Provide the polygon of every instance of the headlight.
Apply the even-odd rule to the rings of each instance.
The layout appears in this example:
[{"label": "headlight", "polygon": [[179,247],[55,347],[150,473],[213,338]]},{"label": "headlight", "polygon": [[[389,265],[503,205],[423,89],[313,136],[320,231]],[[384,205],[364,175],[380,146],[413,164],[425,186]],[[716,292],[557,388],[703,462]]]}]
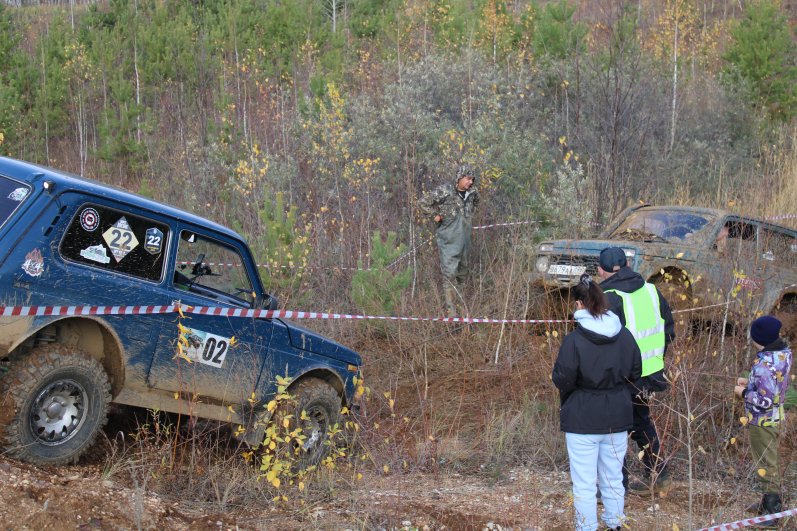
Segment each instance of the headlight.
[{"label": "headlight", "polygon": [[543,244],[539,246],[539,251],[543,253],[552,252],[553,250],[553,245],[551,244]]},{"label": "headlight", "polygon": [[539,272],[543,273],[547,271],[549,264],[549,256],[541,256],[537,258],[535,267]]}]

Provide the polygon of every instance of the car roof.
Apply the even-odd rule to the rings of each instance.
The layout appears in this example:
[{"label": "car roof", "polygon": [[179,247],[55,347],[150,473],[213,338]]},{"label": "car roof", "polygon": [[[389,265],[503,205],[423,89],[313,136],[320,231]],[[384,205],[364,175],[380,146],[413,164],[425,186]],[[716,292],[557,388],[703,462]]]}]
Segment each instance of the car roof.
[{"label": "car roof", "polygon": [[722,209],[681,205],[666,205],[660,206],[644,205],[635,211],[647,210],[648,211],[671,211],[676,210],[681,211],[715,215],[719,218],[729,216],[745,220],[752,221],[764,224],[768,226],[779,228],[789,232],[796,233],[795,229],[771,222],[763,218],[742,215],[728,210]]},{"label": "car roof", "polygon": [[734,215],[728,211],[714,208],[700,207],[681,205],[665,205],[659,206],[645,205],[636,210],[639,211],[643,210],[650,211],[671,211],[675,210],[699,213],[704,214],[710,214],[718,216]]},{"label": "car roof", "polygon": [[168,217],[210,229],[234,239],[243,239],[236,232],[220,224],[170,205],[150,199],[115,186],[102,183],[94,180],[44,166],[0,156],[0,174],[33,185],[34,181],[49,180],[53,181],[56,192],[60,193],[66,190],[72,190],[113,199]]}]

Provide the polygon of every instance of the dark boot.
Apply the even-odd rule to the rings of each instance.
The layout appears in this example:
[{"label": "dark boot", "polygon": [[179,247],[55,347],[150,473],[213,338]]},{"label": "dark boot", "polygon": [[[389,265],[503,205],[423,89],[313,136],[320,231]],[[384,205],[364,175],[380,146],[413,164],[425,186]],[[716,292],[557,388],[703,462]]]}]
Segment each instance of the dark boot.
[{"label": "dark boot", "polygon": [[[761,503],[762,512],[759,514],[772,514],[782,512],[782,502],[779,494],[773,493],[768,493],[763,496]],[[754,524],[754,527],[759,528],[778,528],[779,520],[774,519]]]},{"label": "dark boot", "polygon": [[758,515],[764,514],[763,510],[763,496],[762,499],[750,505],[745,509],[747,513]]}]

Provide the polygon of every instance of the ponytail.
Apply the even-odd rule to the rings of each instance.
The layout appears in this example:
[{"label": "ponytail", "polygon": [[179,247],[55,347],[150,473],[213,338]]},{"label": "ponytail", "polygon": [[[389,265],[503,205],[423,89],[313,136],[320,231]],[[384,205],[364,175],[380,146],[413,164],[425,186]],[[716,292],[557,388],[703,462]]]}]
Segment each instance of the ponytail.
[{"label": "ponytail", "polygon": [[587,311],[594,317],[598,317],[606,313],[609,308],[606,298],[603,291],[597,283],[593,281],[592,277],[587,274],[582,274],[578,283],[573,289],[576,300],[581,301]]}]

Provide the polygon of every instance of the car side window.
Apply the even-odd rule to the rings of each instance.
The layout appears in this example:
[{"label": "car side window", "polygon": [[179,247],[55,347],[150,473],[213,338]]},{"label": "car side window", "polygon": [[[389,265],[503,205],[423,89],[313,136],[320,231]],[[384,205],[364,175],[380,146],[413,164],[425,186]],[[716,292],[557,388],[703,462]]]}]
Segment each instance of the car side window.
[{"label": "car side window", "polygon": [[751,258],[755,256],[757,241],[757,229],[756,225],[739,220],[728,220],[720,230],[715,241],[714,248],[724,254],[731,256],[740,256]]},{"label": "car side window", "polygon": [[162,280],[168,239],[170,233],[168,225],[127,212],[96,204],[86,203],[78,208],[65,233],[60,244],[59,251],[64,259],[107,270],[155,282]]},{"label": "car side window", "polygon": [[763,259],[774,263],[781,266],[797,267],[797,239],[790,234],[774,228],[763,227],[761,231],[761,250]]},{"label": "car side window", "polygon": [[181,231],[173,279],[175,287],[225,303],[253,307],[255,299],[253,284],[250,279],[243,259],[237,250],[220,242],[190,231]]}]

